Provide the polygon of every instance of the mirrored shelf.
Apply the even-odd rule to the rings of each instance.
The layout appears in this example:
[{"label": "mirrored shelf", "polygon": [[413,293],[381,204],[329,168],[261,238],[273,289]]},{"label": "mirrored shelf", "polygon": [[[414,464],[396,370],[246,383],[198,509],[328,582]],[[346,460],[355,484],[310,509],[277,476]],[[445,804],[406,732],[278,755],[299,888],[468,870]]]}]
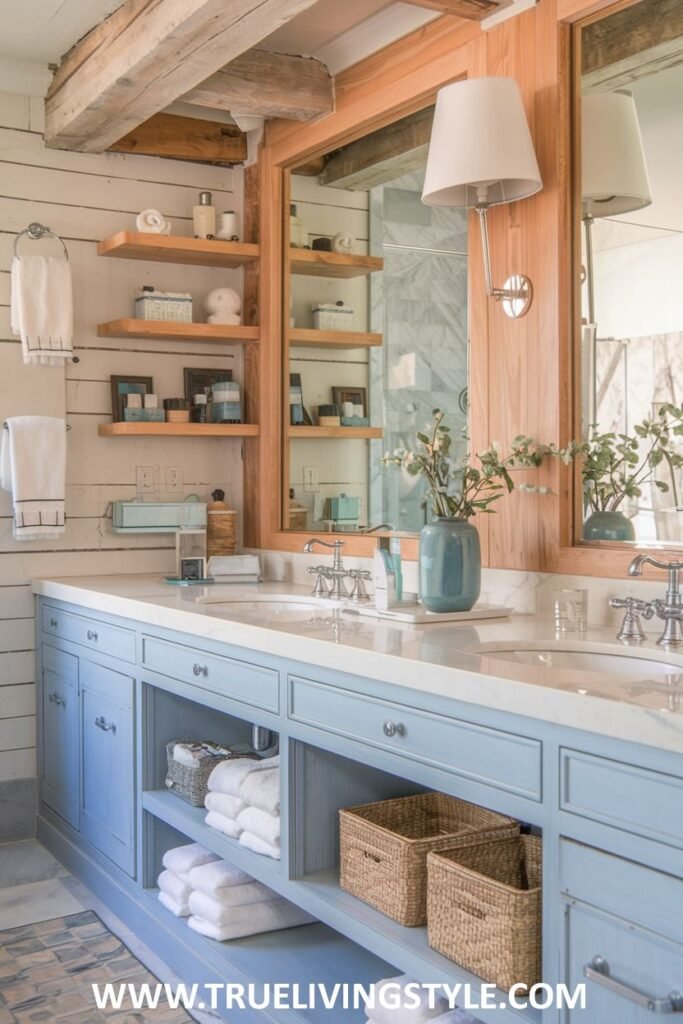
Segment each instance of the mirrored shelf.
[{"label": "mirrored shelf", "polygon": [[301,347],[343,348],[380,347],[383,342],[383,335],[379,333],[348,331],[330,331],[301,328],[292,328],[288,333],[290,345]]},{"label": "mirrored shelf", "polygon": [[298,249],[291,249],[290,254],[290,270],[292,274],[313,276],[342,279],[348,279],[366,275],[384,269],[384,260],[379,257],[351,255],[316,250]]},{"label": "mirrored shelf", "polygon": [[300,439],[378,439],[383,437],[383,428],[368,427],[288,426],[288,437],[293,440]]}]

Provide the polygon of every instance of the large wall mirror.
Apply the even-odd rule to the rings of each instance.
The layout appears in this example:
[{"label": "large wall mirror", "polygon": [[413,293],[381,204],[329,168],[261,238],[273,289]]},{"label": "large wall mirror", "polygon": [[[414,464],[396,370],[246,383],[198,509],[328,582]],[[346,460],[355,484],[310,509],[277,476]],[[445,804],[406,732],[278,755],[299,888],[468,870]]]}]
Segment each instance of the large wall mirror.
[{"label": "large wall mirror", "polygon": [[582,539],[589,541],[628,541],[650,546],[683,544],[683,173],[683,3],[658,0],[640,0],[581,27],[576,50],[580,83],[579,126],[581,157],[579,162],[581,234],[581,430],[584,441],[590,441],[589,457],[582,467]]},{"label": "large wall mirror", "polygon": [[424,206],[421,198],[433,113],[430,106],[294,169],[289,175],[289,207],[285,210],[284,351],[286,416],[282,528],[311,531],[362,532],[375,529],[419,532],[427,514],[422,479],[381,464],[383,454],[414,445],[415,431],[424,429],[436,407],[444,411],[454,436],[465,438],[468,404],[467,211]]}]

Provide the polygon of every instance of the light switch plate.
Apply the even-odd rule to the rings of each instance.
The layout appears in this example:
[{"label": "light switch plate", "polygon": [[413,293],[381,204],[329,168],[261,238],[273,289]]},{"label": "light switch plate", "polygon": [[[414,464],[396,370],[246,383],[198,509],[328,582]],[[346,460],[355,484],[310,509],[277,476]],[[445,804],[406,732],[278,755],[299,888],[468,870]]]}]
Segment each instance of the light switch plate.
[{"label": "light switch plate", "polygon": [[169,493],[181,493],[183,488],[183,476],[181,467],[166,467],[166,491]]},{"label": "light switch plate", "polygon": [[303,467],[303,488],[304,492],[315,492],[319,491],[319,471],[317,467]]},{"label": "light switch plate", "polygon": [[155,488],[154,475],[154,467],[148,466],[138,466],[136,469],[136,490],[138,493],[153,492]]}]

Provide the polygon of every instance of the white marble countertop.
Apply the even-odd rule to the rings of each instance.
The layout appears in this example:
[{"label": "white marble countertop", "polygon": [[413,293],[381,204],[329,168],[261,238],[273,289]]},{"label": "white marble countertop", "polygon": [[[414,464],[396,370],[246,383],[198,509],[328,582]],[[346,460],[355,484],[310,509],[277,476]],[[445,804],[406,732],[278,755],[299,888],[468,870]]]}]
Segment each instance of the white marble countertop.
[{"label": "white marble countertop", "polygon": [[[264,598],[290,595],[310,600],[310,590],[289,584],[173,587],[154,575],[36,579],[33,587],[35,594],[76,604],[90,610],[124,617],[151,627],[161,627],[263,653],[349,673],[431,694],[683,753],[683,655],[665,651],[649,639],[639,646],[626,648],[615,640],[614,629],[590,629],[585,633],[556,636],[551,620],[525,614],[504,619],[420,626],[352,616],[321,601],[315,608],[258,605]],[[606,671],[552,665],[566,651],[632,656]],[[522,655],[495,656],[495,649],[524,648]],[[231,605],[202,604],[202,599],[224,597]]]}]

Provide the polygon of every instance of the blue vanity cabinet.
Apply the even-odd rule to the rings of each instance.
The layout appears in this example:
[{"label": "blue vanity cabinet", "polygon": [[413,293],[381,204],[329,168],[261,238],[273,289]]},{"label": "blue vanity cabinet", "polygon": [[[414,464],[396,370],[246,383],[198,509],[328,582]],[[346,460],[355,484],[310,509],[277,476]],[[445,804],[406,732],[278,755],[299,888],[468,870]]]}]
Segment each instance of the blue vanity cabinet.
[{"label": "blue vanity cabinet", "polygon": [[135,872],[135,813],[134,764],[134,679],[81,657],[80,663],[81,717],[81,743],[82,753],[80,827],[83,837],[132,877]]},{"label": "blue vanity cabinet", "polygon": [[45,643],[42,648],[42,725],[41,776],[42,799],[51,809],[75,829],[79,827],[79,723],[78,658]]}]

